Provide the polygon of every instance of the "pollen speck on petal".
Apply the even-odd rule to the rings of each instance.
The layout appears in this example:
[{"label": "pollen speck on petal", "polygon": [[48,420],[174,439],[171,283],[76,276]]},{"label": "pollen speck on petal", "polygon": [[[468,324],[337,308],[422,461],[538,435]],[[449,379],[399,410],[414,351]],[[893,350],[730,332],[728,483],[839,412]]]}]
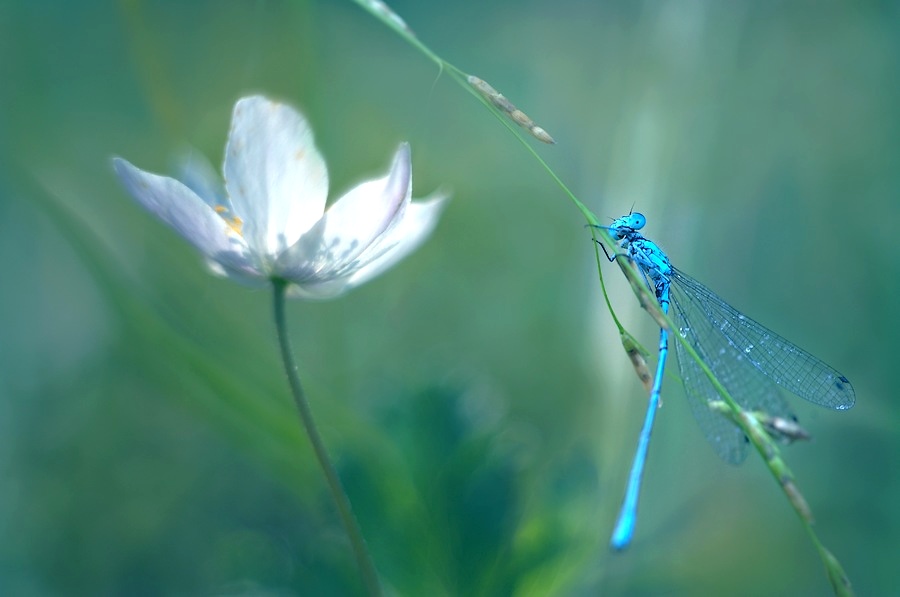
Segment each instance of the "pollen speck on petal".
[{"label": "pollen speck on petal", "polygon": [[232,218],[224,218],[225,221],[230,231],[242,237],[243,236],[242,231],[243,222],[241,218],[237,216],[233,216]]},{"label": "pollen speck on petal", "polygon": [[306,153],[305,149],[301,149],[297,151],[295,155],[295,159],[298,161],[303,160],[306,154]]}]

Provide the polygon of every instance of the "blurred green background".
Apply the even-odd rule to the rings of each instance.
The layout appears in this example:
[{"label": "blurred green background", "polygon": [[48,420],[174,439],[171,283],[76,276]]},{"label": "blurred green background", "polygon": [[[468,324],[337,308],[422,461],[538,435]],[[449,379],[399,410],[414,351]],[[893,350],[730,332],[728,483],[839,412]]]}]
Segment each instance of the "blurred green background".
[{"label": "blurred green background", "polygon": [[[0,589],[4,595],[353,594],[360,591],[352,555],[290,403],[271,324],[270,295],[210,276],[191,247],[133,203],[114,178],[109,160],[115,153],[150,171],[168,172],[177,153],[190,145],[220,163],[233,102],[254,91],[284,99],[308,114],[329,167],[333,197],[385,169],[399,140],[412,142],[415,196],[445,186],[454,196],[432,239],[393,271],[335,302],[290,304],[291,331],[307,392],[386,584],[401,595],[821,595],[830,592],[820,562],[795,515],[756,455],[738,469],[719,461],[692,420],[678,380],[670,374],[651,451],[635,544],[620,556],[607,549],[646,402],[601,299],[591,243],[582,219],[543,169],[483,107],[382,24],[350,2],[123,2],[3,2],[0,7],[0,256],[7,267],[0,295]],[[391,4],[426,44],[459,67],[490,82],[553,134],[559,144],[536,149],[598,217],[616,217],[635,207],[650,219],[646,230],[680,266],[744,311],[831,363],[854,382],[859,402],[850,412],[835,413],[790,399],[815,441],[785,450],[826,544],[839,557],[860,595],[887,595],[896,590],[900,437],[896,385],[900,257],[894,237],[900,220],[900,12],[894,3],[543,2],[397,2]],[[619,314],[648,347],[657,334],[613,266],[605,267]]]}]

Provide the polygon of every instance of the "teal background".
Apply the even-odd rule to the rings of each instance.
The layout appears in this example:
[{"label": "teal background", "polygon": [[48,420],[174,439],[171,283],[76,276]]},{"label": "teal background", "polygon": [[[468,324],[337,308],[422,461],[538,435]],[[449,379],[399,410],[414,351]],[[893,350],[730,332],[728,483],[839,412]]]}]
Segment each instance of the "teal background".
[{"label": "teal background", "polygon": [[[145,169],[164,173],[187,145],[220,163],[232,104],[256,91],[290,102],[308,114],[329,167],[333,197],[384,170],[400,140],[412,143],[416,197],[444,186],[454,197],[431,240],[397,268],[337,301],[290,304],[291,335],[312,406],[387,586],[401,595],[821,595],[829,592],[821,564],[793,511],[755,454],[739,469],[719,461],[692,420],[678,380],[670,374],[650,454],[636,538],[628,553],[613,555],[607,547],[646,402],[601,299],[591,243],[582,218],[543,169],[478,102],[382,24],[351,2],[123,2],[5,2],[0,5],[0,334],[0,593],[7,595],[350,594],[361,592],[350,550],[291,405],[275,342],[269,294],[212,277],[189,245],[138,207],[114,179],[109,159],[120,154]],[[455,65],[490,82],[557,138],[555,147],[532,143],[560,177],[602,219],[638,209],[648,216],[647,232],[680,266],[744,311],[834,365],[853,382],[859,402],[850,412],[835,413],[789,398],[815,440],[785,450],[826,544],[840,559],[860,595],[887,595],[896,590],[896,547],[900,538],[896,369],[900,259],[894,239],[900,219],[900,12],[894,3],[466,2],[392,2],[423,42]],[[618,313],[648,347],[657,335],[614,266],[603,266]]]}]

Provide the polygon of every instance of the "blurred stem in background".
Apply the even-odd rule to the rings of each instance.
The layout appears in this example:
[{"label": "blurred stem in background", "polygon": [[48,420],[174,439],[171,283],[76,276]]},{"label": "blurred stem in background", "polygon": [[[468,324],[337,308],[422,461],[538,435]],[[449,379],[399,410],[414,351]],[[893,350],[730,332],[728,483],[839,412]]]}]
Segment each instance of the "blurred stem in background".
[{"label": "blurred stem in background", "polygon": [[327,482],[334,502],[350,540],[357,563],[368,593],[374,596],[382,594],[376,570],[348,498],[328,454],[317,428],[299,376],[287,330],[285,310],[286,290],[289,282],[282,279],[273,279],[273,298],[274,316],[280,349],[291,392],[302,424]]}]

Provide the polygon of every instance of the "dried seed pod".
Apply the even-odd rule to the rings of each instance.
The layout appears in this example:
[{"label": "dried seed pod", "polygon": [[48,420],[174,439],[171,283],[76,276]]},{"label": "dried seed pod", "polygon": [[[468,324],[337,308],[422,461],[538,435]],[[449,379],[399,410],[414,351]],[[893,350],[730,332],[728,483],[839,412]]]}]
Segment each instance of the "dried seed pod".
[{"label": "dried seed pod", "polygon": [[533,121],[524,113],[520,109],[516,109],[509,113],[512,120],[524,128],[529,129],[535,126]]},{"label": "dried seed pod", "polygon": [[653,381],[653,377],[650,371],[645,357],[635,339],[629,334],[623,331],[621,334],[621,341],[626,352],[640,381],[648,392],[652,391]]},{"label": "dried seed pod", "polygon": [[406,22],[381,0],[364,0],[364,4],[368,6],[370,10],[385,18],[404,31],[409,34],[415,36],[414,32],[409,27]]},{"label": "dried seed pod", "polygon": [[555,144],[555,140],[542,128],[537,126],[533,126],[530,130],[531,134],[540,141],[549,144]]},{"label": "dried seed pod", "polygon": [[781,417],[772,416],[767,413],[759,412],[753,413],[762,424],[767,433],[772,437],[780,442],[788,444],[798,440],[811,440],[811,435],[794,420]]},{"label": "dried seed pod", "polygon": [[555,141],[543,128],[536,126],[533,120],[520,110],[505,97],[489,84],[485,81],[477,77],[470,75],[467,78],[467,82],[495,107],[509,116],[514,122],[527,131],[535,138],[544,143],[551,144],[555,144]]}]

